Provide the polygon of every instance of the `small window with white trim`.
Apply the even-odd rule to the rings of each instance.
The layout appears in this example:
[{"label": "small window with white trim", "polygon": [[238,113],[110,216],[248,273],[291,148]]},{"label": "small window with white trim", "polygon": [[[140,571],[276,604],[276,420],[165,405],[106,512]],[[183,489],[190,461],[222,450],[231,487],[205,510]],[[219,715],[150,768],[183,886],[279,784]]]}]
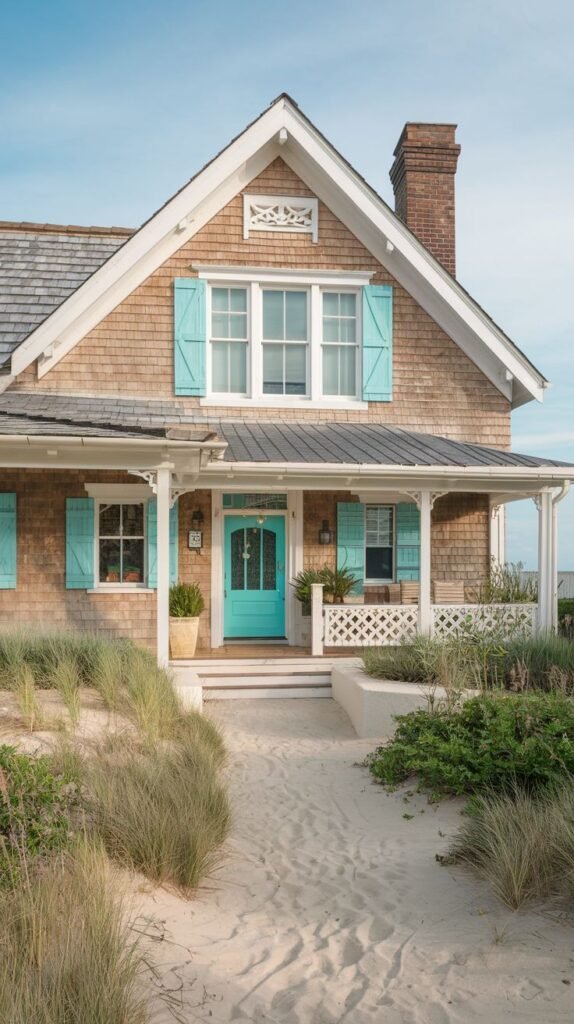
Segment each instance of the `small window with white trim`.
[{"label": "small window with white trim", "polygon": [[308,314],[308,293],[304,290],[291,290],[263,289],[263,331],[262,335],[263,349],[263,393],[268,395],[303,396],[307,395],[307,374],[309,333]]},{"label": "small window with white trim", "polygon": [[247,289],[240,287],[215,287],[211,288],[211,330],[210,334],[212,391],[216,393],[245,395],[247,393],[248,327]]},{"label": "small window with white trim", "polygon": [[145,580],[145,501],[132,502],[110,503],[99,501],[96,522],[96,563],[98,567],[98,581],[101,586],[109,585],[142,586]]},{"label": "small window with white trim", "polygon": [[391,582],[394,577],[394,509],[392,505],[367,505],[365,511],[365,577],[367,582]]},{"label": "small window with white trim", "polygon": [[323,291],[322,296],[322,347],[323,369],[323,394],[327,396],[354,397],[357,393],[357,370],[358,348],[357,323],[357,293]]}]

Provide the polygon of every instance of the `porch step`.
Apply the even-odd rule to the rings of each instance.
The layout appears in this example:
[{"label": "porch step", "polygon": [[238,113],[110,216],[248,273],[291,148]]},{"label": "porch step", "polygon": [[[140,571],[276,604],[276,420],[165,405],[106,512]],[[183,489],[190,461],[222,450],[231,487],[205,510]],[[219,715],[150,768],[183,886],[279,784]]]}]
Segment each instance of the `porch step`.
[{"label": "porch step", "polygon": [[256,697],[280,697],[284,698],[301,697],[331,697],[331,679],[332,659],[303,657],[295,658],[232,658],[221,659],[199,659],[192,662],[178,662],[172,666],[173,673],[183,686],[188,675],[199,679],[205,700],[233,699]]},{"label": "porch step", "polygon": [[329,698],[333,695],[330,683],[325,685],[292,687],[288,686],[278,686],[274,682],[271,686],[262,685],[247,687],[203,687],[204,701],[237,699],[272,698],[290,699],[295,698]]}]

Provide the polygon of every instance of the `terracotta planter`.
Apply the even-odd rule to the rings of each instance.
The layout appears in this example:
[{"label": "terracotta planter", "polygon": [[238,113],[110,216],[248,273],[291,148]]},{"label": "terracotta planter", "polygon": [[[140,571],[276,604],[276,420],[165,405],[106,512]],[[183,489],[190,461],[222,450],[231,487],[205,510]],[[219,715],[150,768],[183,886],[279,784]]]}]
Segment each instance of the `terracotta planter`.
[{"label": "terracotta planter", "polygon": [[179,618],[170,617],[170,654],[172,659],[190,659],[194,657],[197,644],[199,622],[199,618]]}]

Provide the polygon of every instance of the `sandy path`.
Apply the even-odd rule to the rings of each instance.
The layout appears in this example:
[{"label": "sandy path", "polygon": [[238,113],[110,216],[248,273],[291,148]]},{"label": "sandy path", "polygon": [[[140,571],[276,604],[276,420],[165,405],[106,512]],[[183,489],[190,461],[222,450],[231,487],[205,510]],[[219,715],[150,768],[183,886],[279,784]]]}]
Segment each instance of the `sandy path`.
[{"label": "sandy path", "polygon": [[[442,868],[433,857],[446,846],[441,834],[455,829],[459,807],[448,801],[433,809],[422,797],[383,793],[356,764],[373,745],[357,739],[343,712],[330,700],[272,700],[212,703],[212,713],[224,726],[232,754],[230,776],[235,823],[228,859],[213,886],[190,904],[163,892],[145,895],[142,913],[158,919],[153,954],[162,961],[162,982],[185,1000],[182,1020],[268,1024],[472,1024],[475,1020],[491,1024],[564,1024],[574,1020],[574,926],[561,920],[559,914],[509,913],[490,896],[488,889],[460,868]],[[160,1017],[166,1024],[174,1018],[164,1012]]]}]

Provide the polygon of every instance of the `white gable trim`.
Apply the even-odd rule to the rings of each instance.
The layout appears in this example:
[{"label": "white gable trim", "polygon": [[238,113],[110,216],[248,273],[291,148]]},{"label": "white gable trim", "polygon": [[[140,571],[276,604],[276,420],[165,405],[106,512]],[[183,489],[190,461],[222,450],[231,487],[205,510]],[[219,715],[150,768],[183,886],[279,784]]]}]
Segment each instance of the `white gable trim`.
[{"label": "white gable trim", "polygon": [[11,378],[23,372],[34,360],[39,359],[38,376],[42,377],[95,326],[257,176],[277,155],[281,157],[357,236],[369,250],[486,375],[505,397],[518,405],[533,398],[541,401],[547,382],[510,341],[287,98],[281,97],[171,200],[27,338],[12,355]]}]

